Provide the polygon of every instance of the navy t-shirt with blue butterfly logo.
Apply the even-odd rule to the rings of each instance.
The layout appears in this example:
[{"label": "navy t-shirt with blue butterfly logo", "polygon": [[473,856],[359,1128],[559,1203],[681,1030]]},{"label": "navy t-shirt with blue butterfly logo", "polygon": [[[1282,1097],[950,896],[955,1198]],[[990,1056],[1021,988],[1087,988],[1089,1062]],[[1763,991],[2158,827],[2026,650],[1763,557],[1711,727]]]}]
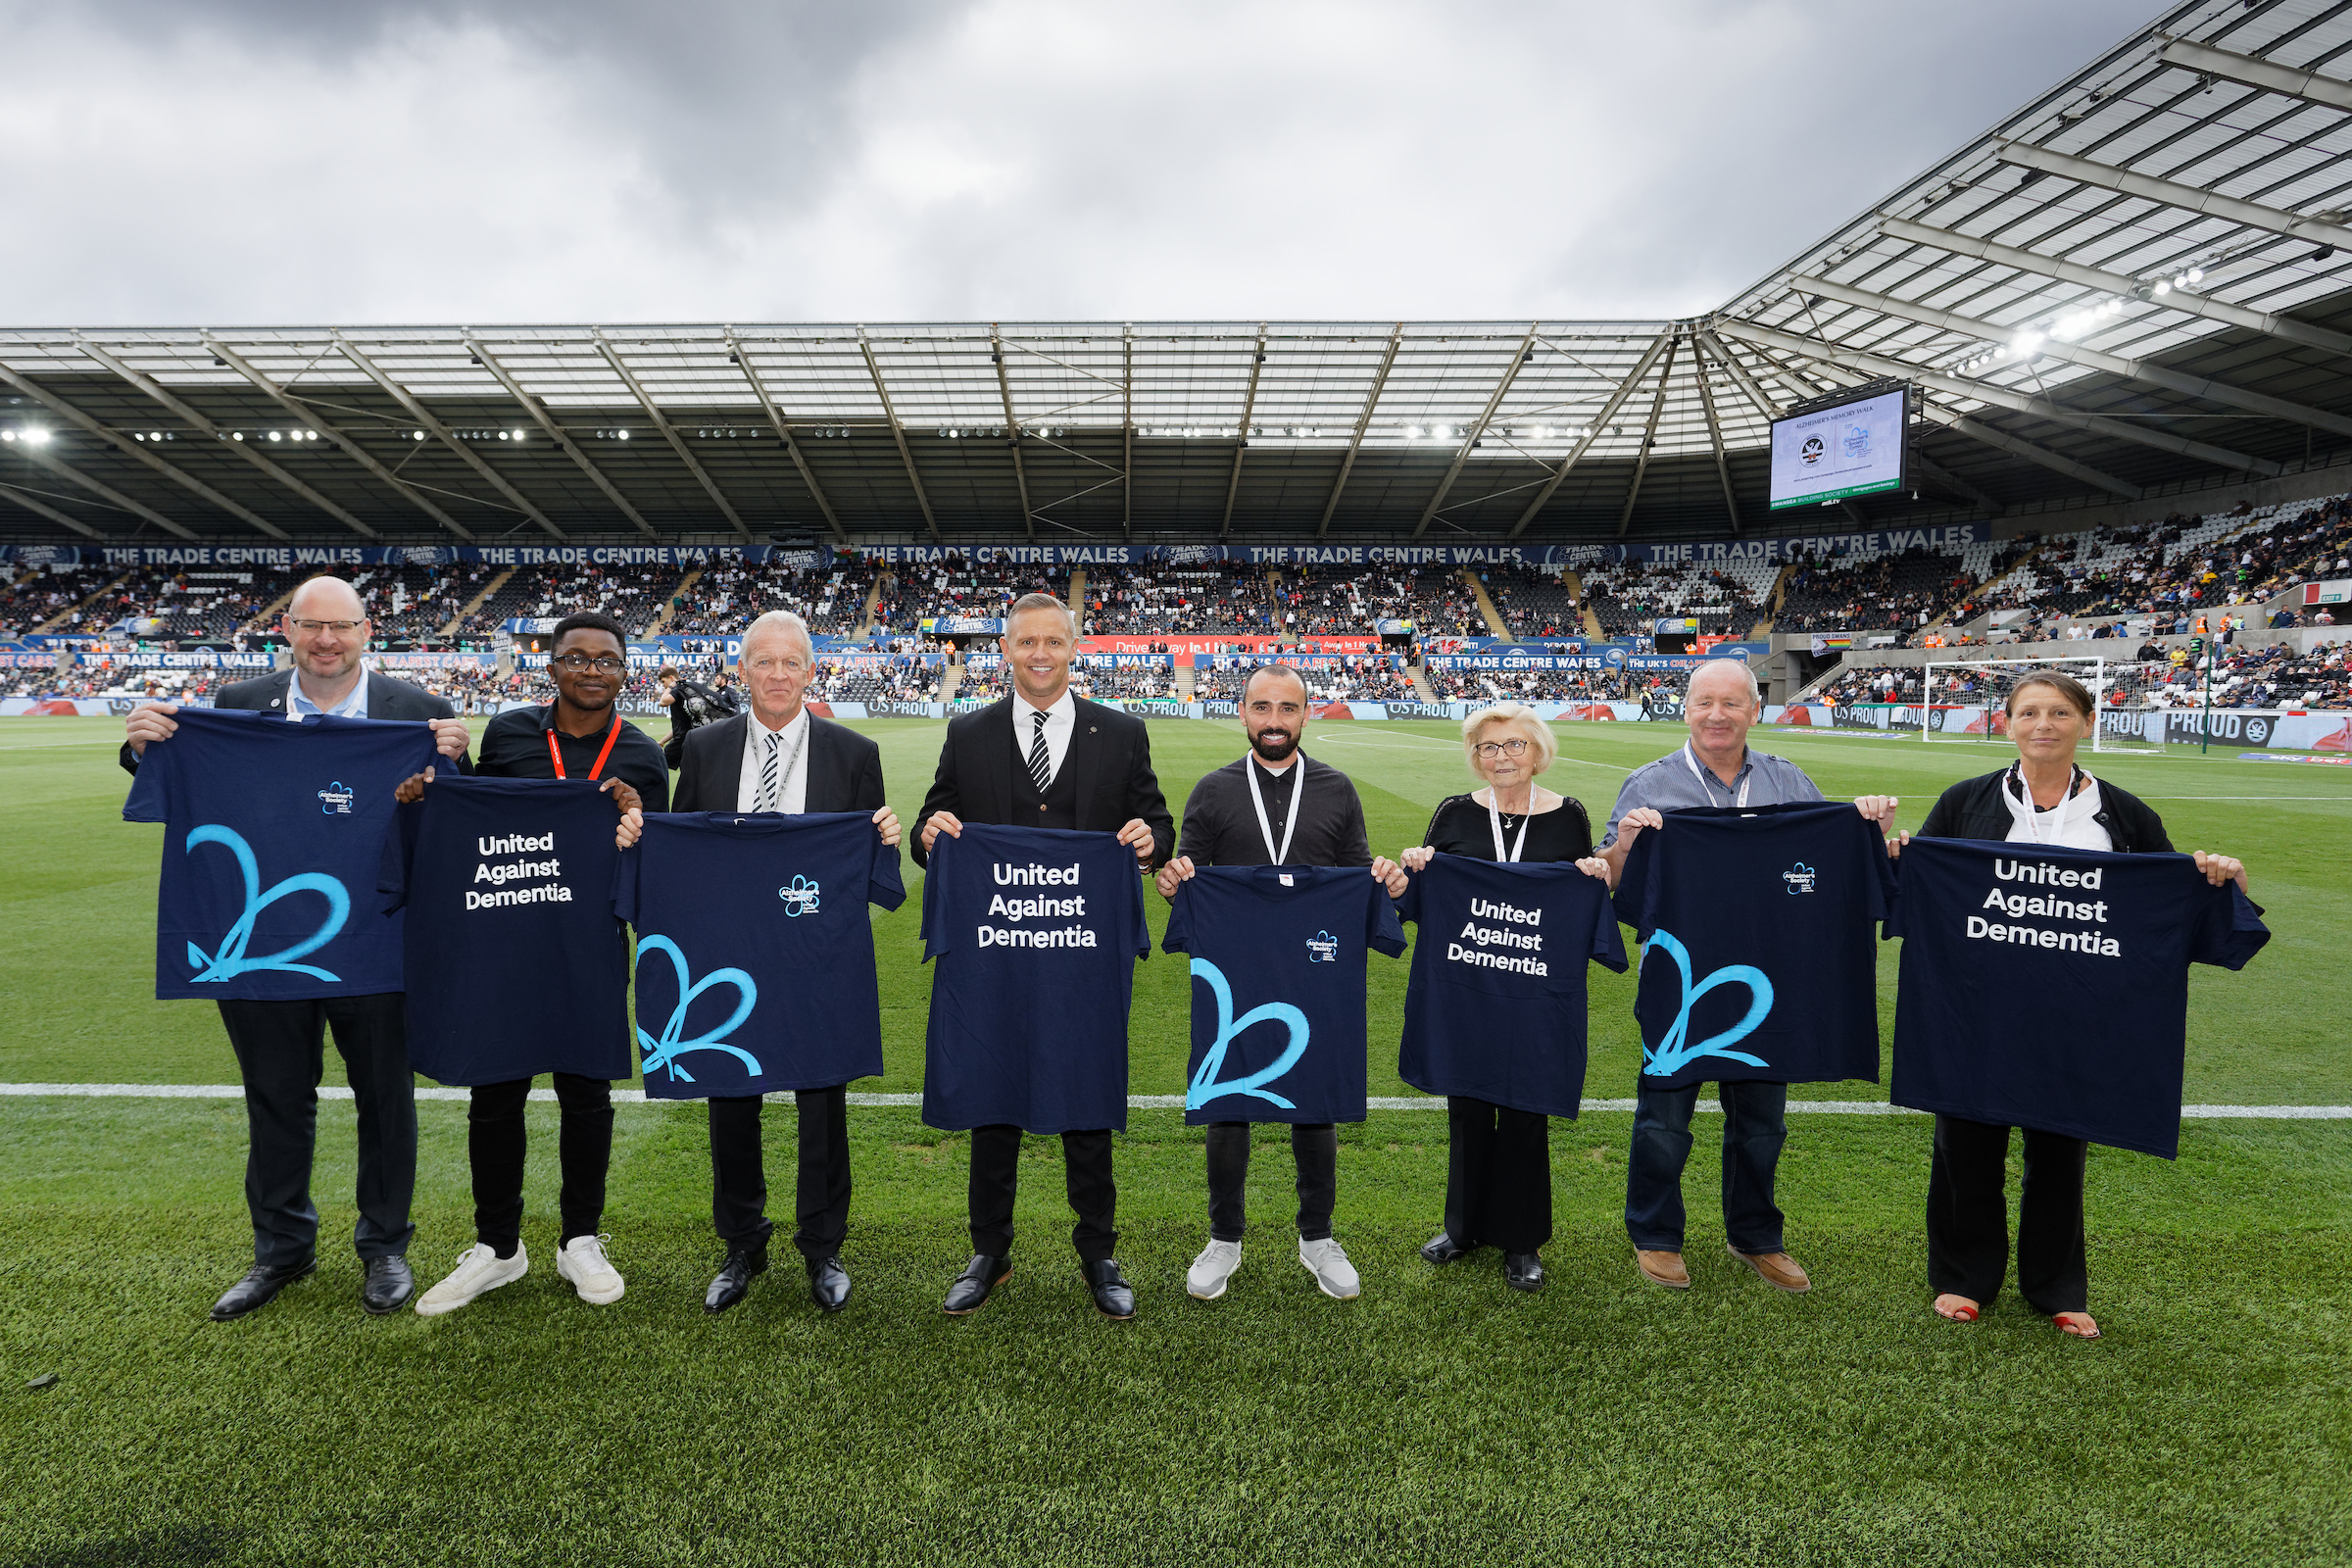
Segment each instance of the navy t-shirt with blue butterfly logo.
[{"label": "navy t-shirt with blue butterfly logo", "polygon": [[1362,866],[1201,866],[1180,885],[1171,905],[1162,950],[1191,955],[1192,1042],[1186,1098],[1187,1125],[1239,1121],[1318,1124],[1366,1118],[1368,953],[1400,956],[1407,944],[1387,889]]},{"label": "navy t-shirt with blue butterfly logo", "polygon": [[1877,925],[1888,912],[1894,885],[1882,832],[1849,804],[1810,804],[1752,808],[1689,808],[1664,812],[1664,827],[1642,833],[1628,855],[1615,900],[1617,914],[1642,941],[1636,1010],[1643,1044],[1642,1088],[1681,1089],[1703,1081],[1878,1081],[1880,1064],[1876,981]]},{"label": "navy t-shirt with blue butterfly logo", "polygon": [[493,1085],[556,1071],[608,1080],[629,1077],[626,934],[612,910],[618,809],[595,780],[437,778],[419,802],[398,808],[396,830],[385,845],[380,880],[386,907],[405,911],[408,1044],[412,1067],[445,1085]]},{"label": "navy t-shirt with blue butterfly logo", "polygon": [[122,810],[124,820],[166,823],[157,924],[157,999],[298,1000],[399,992],[404,988],[401,920],[383,911],[373,892],[399,781],[436,766],[434,739],[426,724],[322,716],[296,721],[262,712],[182,708],[172,737],[146,747]]},{"label": "navy t-shirt with blue butterfly logo", "polygon": [[2111,854],[2064,847],[1915,838],[1902,851],[1891,932],[1902,939],[1890,1099],[1894,1103],[1998,1125],[2026,1127],[2171,1158],[2177,1155],[2184,1071],[2188,964],[2241,968],[2271,937],[2257,910],[2234,885],[2214,888],[2185,854]]},{"label": "navy t-shirt with blue butterfly logo", "polygon": [[1399,911],[1418,926],[1399,1051],[1399,1076],[1427,1094],[1473,1098],[1524,1112],[1572,1117],[1578,1114],[1587,1067],[1588,961],[1621,971],[1628,965],[1605,882],[1563,862],[1501,862],[1439,853],[1410,881]]},{"label": "navy t-shirt with blue butterfly logo", "polygon": [[1010,1124],[1040,1134],[1126,1128],[1129,1020],[1134,961],[1148,956],[1150,943],[1135,854],[1112,834],[966,823],[959,837],[940,834],[930,854],[923,889],[922,938],[934,970],[926,1047],[923,1120],[943,1131]]},{"label": "navy t-shirt with blue butterfly logo", "polygon": [[648,1098],[684,1099],[828,1088],[883,1073],[876,962],[868,904],[895,910],[905,900],[898,847],[883,845],[868,812],[648,814],[640,843],[620,856],[612,903],[636,931],[636,1039]]}]

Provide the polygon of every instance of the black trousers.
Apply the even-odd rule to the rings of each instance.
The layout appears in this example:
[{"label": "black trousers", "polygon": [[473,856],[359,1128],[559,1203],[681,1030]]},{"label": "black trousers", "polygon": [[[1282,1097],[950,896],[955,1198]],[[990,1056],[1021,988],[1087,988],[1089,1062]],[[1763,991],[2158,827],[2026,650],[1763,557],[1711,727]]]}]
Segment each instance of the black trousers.
[{"label": "black trousers", "polygon": [[363,1260],[406,1253],[415,1233],[410,1216],[416,1167],[416,1118],[405,1035],[405,996],[396,993],[299,1001],[229,1000],[218,1004],[243,1080],[249,1127],[245,1192],[253,1228],[255,1262],[271,1267],[295,1266],[314,1257],[319,1218],[310,1192],[316,1138],[317,1088],[323,1073],[324,1036],[330,1027],[354,1093],[358,1116],[356,1250]]},{"label": "black trousers", "polygon": [[[975,1252],[992,1256],[1008,1256],[1014,1240],[1013,1217],[1023,1129],[1012,1125],[992,1125],[973,1129],[968,1193],[969,1235]],[[1114,1256],[1116,1197],[1109,1130],[1066,1132],[1062,1134],[1066,1198],[1077,1218],[1071,1240],[1082,1262],[1106,1261]]]},{"label": "black trousers", "polygon": [[[469,1097],[468,1141],[477,1239],[503,1257],[512,1257],[519,1245],[527,1137],[524,1110],[532,1079],[474,1086]],[[605,1202],[613,1119],[609,1082],[559,1072],[551,1075],[561,1110],[559,1151],[562,1176],[559,1201],[562,1229],[559,1245],[599,1233]]]},{"label": "black trousers", "polygon": [[[1206,1154],[1211,1239],[1239,1243],[1246,1233],[1245,1187],[1250,1154],[1252,1123],[1234,1121],[1207,1124]],[[1329,1239],[1336,1199],[1336,1126],[1325,1124],[1293,1124],[1291,1131],[1298,1200],[1297,1227],[1301,1241]]]},{"label": "black trousers", "polygon": [[[795,1247],[808,1260],[837,1255],[846,1238],[852,1184],[846,1111],[846,1085],[797,1092],[798,1149]],[[713,1222],[718,1237],[730,1250],[763,1248],[773,1229],[764,1212],[766,1195],[761,1119],[763,1097],[712,1097],[708,1102],[713,1184]]]},{"label": "black trousers", "polygon": [[1489,1245],[1510,1253],[1538,1252],[1551,1239],[1553,1222],[1547,1116],[1515,1110],[1473,1098],[1447,1097],[1449,1143],[1445,1233],[1459,1245]]},{"label": "black trousers", "polygon": [[[2002,1286],[2010,1253],[2005,1164],[2012,1129],[1939,1114],[1936,1119],[1927,1222],[1930,1284],[1936,1293],[1959,1295],[1988,1308]],[[2088,1308],[2083,1205],[2087,1144],[2082,1140],[2028,1129],[2023,1132],[2024,1168],[2017,1234],[2017,1274],[2020,1293],[2034,1309],[2050,1315]]]}]

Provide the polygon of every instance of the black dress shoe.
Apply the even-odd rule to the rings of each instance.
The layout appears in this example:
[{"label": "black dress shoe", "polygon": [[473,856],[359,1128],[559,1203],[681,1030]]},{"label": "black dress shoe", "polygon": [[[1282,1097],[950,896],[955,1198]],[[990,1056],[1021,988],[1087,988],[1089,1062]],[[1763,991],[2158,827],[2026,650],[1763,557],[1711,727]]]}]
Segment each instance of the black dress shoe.
[{"label": "black dress shoe", "polygon": [[1511,1252],[1504,1255],[1504,1277],[1506,1285],[1513,1290],[1532,1293],[1544,1289],[1544,1277],[1539,1254],[1532,1252]]},{"label": "black dress shoe", "polygon": [[1433,1264],[1446,1264],[1467,1256],[1479,1250],[1479,1243],[1458,1243],[1447,1233],[1443,1231],[1419,1249],[1420,1255]]},{"label": "black dress shoe", "polygon": [[764,1245],[748,1249],[730,1249],[720,1270],[708,1289],[705,1304],[707,1312],[714,1314],[725,1310],[741,1301],[747,1294],[752,1280],[765,1271],[768,1265]]},{"label": "black dress shoe", "polygon": [[361,1298],[365,1310],[371,1315],[386,1315],[408,1303],[415,1292],[414,1276],[403,1255],[392,1254],[368,1260]]},{"label": "black dress shoe", "polygon": [[848,1304],[853,1284],[837,1254],[807,1260],[810,1298],[825,1312],[838,1312]]},{"label": "black dress shoe", "polygon": [[968,1314],[984,1304],[994,1290],[1010,1277],[1011,1265],[1009,1257],[975,1254],[965,1269],[952,1285],[943,1305],[943,1310],[952,1316]]},{"label": "black dress shoe", "polygon": [[257,1264],[216,1300],[211,1310],[213,1321],[227,1321],[247,1314],[268,1303],[286,1286],[311,1274],[317,1266],[315,1257],[296,1265],[278,1267]]},{"label": "black dress shoe", "polygon": [[1124,1279],[1115,1260],[1082,1263],[1082,1270],[1091,1290],[1096,1307],[1106,1316],[1119,1320],[1131,1319],[1135,1313],[1134,1290]]}]

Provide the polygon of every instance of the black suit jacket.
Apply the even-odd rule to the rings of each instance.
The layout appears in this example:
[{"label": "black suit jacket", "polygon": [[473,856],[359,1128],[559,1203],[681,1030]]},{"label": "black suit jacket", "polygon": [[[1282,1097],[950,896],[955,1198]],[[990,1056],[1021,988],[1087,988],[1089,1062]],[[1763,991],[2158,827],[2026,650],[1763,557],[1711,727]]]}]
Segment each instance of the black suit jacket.
[{"label": "black suit jacket", "polygon": [[[806,809],[811,812],[861,811],[870,813],[886,804],[878,745],[871,738],[811,712],[806,761]],[[754,721],[747,712],[699,725],[685,736],[679,774],[673,787],[670,808],[674,811],[737,811],[747,726]]]},{"label": "black suit jacket", "polygon": [[[1174,842],[1173,820],[1152,766],[1146,720],[1083,699],[1075,699],[1074,729],[1062,768],[1071,774],[1076,794],[1076,824],[1079,830],[1114,832],[1137,818],[1149,824],[1153,838],[1152,868],[1166,862]],[[1017,825],[1014,809],[1013,698],[1008,697],[981,710],[960,715],[950,721],[935,778],[922,807],[910,847],[917,866],[928,865],[919,829],[938,810],[949,810],[961,820],[994,825]]]},{"label": "black suit jacket", "polygon": [[[371,669],[368,671],[368,717],[379,720],[410,721],[456,717],[454,709],[448,701],[407,682]],[[215,695],[212,706],[218,709],[267,711],[284,714],[295,670],[290,666],[266,675],[228,684]],[[121,766],[135,774],[139,760],[126,740],[120,751]],[[457,761],[458,771],[470,774],[472,770],[469,757],[462,755]]]}]

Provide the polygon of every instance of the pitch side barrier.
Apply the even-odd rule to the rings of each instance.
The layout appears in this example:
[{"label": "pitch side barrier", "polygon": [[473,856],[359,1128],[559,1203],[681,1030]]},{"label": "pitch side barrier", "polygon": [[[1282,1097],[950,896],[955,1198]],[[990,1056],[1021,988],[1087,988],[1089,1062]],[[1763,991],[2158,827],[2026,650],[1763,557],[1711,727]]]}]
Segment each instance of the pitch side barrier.
[{"label": "pitch side barrier", "polygon": [[0,562],[20,565],[188,566],[323,570],[373,565],[704,565],[732,563],[779,564],[802,570],[834,570],[862,563],[914,565],[968,561],[1019,564],[1173,566],[1226,562],[1250,564],[1345,566],[1404,565],[1575,567],[1622,563],[1714,564],[1897,553],[1915,548],[1951,553],[1991,538],[1984,524],[1960,524],[1935,528],[1875,530],[1664,544],[1503,545],[1330,544],[1311,541],[1241,545],[1041,545],[1009,540],[979,540],[952,545],[867,543],[848,546],[476,545],[0,545]]}]

